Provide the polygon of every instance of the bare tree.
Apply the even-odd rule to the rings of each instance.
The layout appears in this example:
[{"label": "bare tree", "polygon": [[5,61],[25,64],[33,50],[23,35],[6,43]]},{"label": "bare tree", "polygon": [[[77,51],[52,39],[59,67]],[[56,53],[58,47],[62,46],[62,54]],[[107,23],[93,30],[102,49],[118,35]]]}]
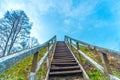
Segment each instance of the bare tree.
[{"label": "bare tree", "polygon": [[15,42],[20,41],[18,40],[22,40],[23,36],[24,37],[28,38],[26,37],[29,36],[32,25],[33,24],[29,22],[29,18],[27,16],[24,11],[20,10],[15,10],[13,11],[7,11],[4,16],[5,17],[1,19],[0,24],[0,36],[2,35],[1,39],[0,37],[1,44],[2,42],[4,43],[0,46],[3,48],[1,48],[3,51],[3,56],[4,56],[10,53],[11,50]]}]

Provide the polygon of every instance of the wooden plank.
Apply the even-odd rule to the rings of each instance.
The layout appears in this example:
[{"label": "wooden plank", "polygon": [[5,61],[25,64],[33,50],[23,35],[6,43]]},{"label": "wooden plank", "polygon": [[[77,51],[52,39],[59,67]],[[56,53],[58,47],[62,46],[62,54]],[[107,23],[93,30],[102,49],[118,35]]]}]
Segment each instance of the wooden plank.
[{"label": "wooden plank", "polygon": [[47,49],[48,53],[47,58],[47,64],[46,65],[48,69],[50,65],[50,60],[48,59],[50,59],[49,55],[50,51],[49,48],[50,50],[50,43],[48,43]]},{"label": "wooden plank", "polygon": [[77,50],[77,52],[79,56],[79,61],[81,65],[82,62],[81,56],[78,51],[80,48],[79,44],[80,43],[76,42]]},{"label": "wooden plank", "polygon": [[104,68],[106,77],[109,79],[107,80],[110,80],[110,78],[109,74],[113,73],[112,72],[109,66],[109,62],[107,56],[107,54],[103,53],[101,53],[101,57]]},{"label": "wooden plank", "polygon": [[[53,58],[55,51],[56,47],[56,43],[55,41],[52,48],[52,53],[50,62],[51,60],[52,62]],[[46,75],[45,80],[48,80],[49,76],[49,74],[51,66],[50,66],[48,70],[47,71]],[[50,65],[51,65],[51,64],[50,63]]]},{"label": "wooden plank", "polygon": [[20,62],[27,57],[35,53],[45,46],[46,45],[41,45],[43,46],[38,46],[33,48],[22,51],[8,56],[0,58],[0,74],[2,74],[3,73],[11,67]]},{"label": "wooden plank", "polygon": [[[47,57],[49,53],[48,50],[38,63],[37,66],[37,67],[35,71],[35,73],[37,73],[41,67]],[[53,45],[51,45],[49,50],[51,50]]]},{"label": "wooden plank", "polygon": [[[35,69],[34,72],[30,72],[30,80],[36,80],[36,76],[35,76],[39,70],[46,59],[49,53],[49,52],[52,48],[53,44],[52,44],[49,49],[50,50],[45,53],[45,54],[37,64],[36,68],[32,68]],[[36,61],[36,60],[35,59],[35,61]]]},{"label": "wooden plank", "polygon": [[36,52],[33,57],[32,65],[31,70],[31,72],[35,72],[37,66],[38,54],[40,52]]},{"label": "wooden plank", "polygon": [[67,69],[76,69],[74,68],[80,69],[80,67],[78,66],[68,66],[66,67],[55,67],[51,68],[51,70],[55,70],[64,69],[62,70]]},{"label": "wooden plank", "polygon": [[82,73],[82,70],[73,70],[71,71],[60,71],[56,72],[58,71],[54,72],[50,72],[49,75],[61,75],[64,74],[62,75],[67,74],[73,74],[77,73],[75,74]]},{"label": "wooden plank", "polygon": [[[94,66],[101,72],[104,74],[105,74],[104,68],[99,64],[93,60],[93,59],[88,56],[83,52],[80,50],[78,50],[79,54],[80,54],[87,60]],[[113,75],[109,74],[111,80],[120,80],[119,78]],[[73,44],[72,46],[77,50],[77,49]]]},{"label": "wooden plank", "polygon": [[49,40],[43,44],[39,46],[34,47],[30,49],[25,50],[20,52],[18,52],[14,54],[13,54],[0,58],[0,74],[2,74],[3,73],[11,67],[20,62],[24,59],[31,55],[35,53],[47,45],[48,42],[55,39],[57,37],[55,36],[53,37]]},{"label": "wooden plank", "polygon": [[[83,76],[84,80],[90,80],[89,76],[87,74],[84,69],[75,56],[72,51],[67,44],[66,42],[66,44],[67,46],[75,59],[79,65],[81,70],[82,70],[83,74]],[[76,48],[75,46],[76,50],[78,49]],[[73,44],[72,46],[74,47]]]},{"label": "wooden plank", "polygon": [[67,38],[79,43],[87,47],[95,48],[101,52],[103,52],[111,54],[116,55],[120,57],[120,52],[116,51],[110,49],[104,48],[90,44],[79,40],[77,40],[68,36],[64,36]]}]

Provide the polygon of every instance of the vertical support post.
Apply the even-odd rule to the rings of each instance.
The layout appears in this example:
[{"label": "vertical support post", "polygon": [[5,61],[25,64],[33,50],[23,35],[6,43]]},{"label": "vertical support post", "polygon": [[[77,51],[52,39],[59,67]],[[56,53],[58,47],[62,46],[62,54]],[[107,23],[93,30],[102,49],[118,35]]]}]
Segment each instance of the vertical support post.
[{"label": "vertical support post", "polygon": [[53,44],[53,42],[55,41],[51,40],[51,44]]},{"label": "vertical support post", "polygon": [[33,57],[32,65],[31,70],[30,76],[30,80],[36,80],[36,75],[35,71],[37,67],[38,54],[38,52],[36,52]]},{"label": "vertical support post", "polygon": [[72,50],[72,40],[70,38],[70,46]]},{"label": "vertical support post", "polygon": [[79,48],[79,44],[80,43],[76,42],[77,50],[79,50],[80,46]]},{"label": "vertical support post", "polygon": [[68,42],[70,45],[70,38],[68,38]]},{"label": "vertical support post", "polygon": [[66,41],[68,44],[68,37],[66,37]]},{"label": "vertical support post", "polygon": [[107,57],[107,54],[106,54],[102,52],[101,55],[102,62],[105,70],[105,75],[106,75],[108,80],[110,80],[110,78],[109,74],[113,73],[112,72],[109,66],[109,61]]},{"label": "vertical support post", "polygon": [[54,42],[58,41],[57,40],[56,36],[55,35]]},{"label": "vertical support post", "polygon": [[78,51],[80,48],[79,44],[80,43],[76,42],[77,50],[79,56],[79,60],[81,64],[82,62],[81,56]]},{"label": "vertical support post", "polygon": [[53,54],[54,42],[54,40],[52,40],[52,46],[53,44],[52,49],[51,53]]},{"label": "vertical support post", "polygon": [[64,38],[64,42],[66,42],[66,35]]},{"label": "vertical support post", "polygon": [[48,69],[50,64],[49,57],[49,51],[50,43],[48,41],[48,45],[47,52],[48,50],[47,61],[47,67]]}]

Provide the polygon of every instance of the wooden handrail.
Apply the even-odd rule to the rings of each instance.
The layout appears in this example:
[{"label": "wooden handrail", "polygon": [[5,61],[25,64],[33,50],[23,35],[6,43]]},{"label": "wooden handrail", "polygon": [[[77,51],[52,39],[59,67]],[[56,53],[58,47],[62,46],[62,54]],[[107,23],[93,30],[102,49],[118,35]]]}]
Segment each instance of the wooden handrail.
[{"label": "wooden handrail", "polygon": [[[96,46],[83,42],[75,39],[68,36],[65,36],[65,39],[64,39],[66,43],[69,43],[71,47],[72,46],[75,50],[77,50],[80,55],[81,55],[93,65],[100,71],[104,74],[106,75],[108,80],[120,80],[118,77],[111,75],[111,71],[109,67],[109,63],[107,57],[107,53],[110,52],[108,53],[114,52],[115,54],[115,51],[110,50]],[[103,67],[99,64],[93,60],[93,59],[88,56],[83,52],[81,51],[79,47],[80,45],[78,44],[82,44],[84,46],[88,47],[90,50],[90,48],[97,49],[96,51],[100,51],[101,53],[101,57],[103,64],[104,67]],[[77,47],[75,46],[73,46],[75,45],[70,42],[74,41],[76,43]],[[116,54],[118,55],[118,51]]]},{"label": "wooden handrail", "polygon": [[[46,47],[47,45],[47,50],[43,57],[39,60],[41,61],[37,61],[37,59],[38,55],[36,54],[34,54],[33,63],[32,61],[32,66],[30,74],[30,80],[36,80],[36,75],[41,67],[45,60],[47,60],[47,70],[49,70],[50,63],[50,59],[48,58],[50,58],[49,54],[50,56],[50,51],[55,47],[56,39],[56,37],[53,37],[52,39],[47,42]],[[51,42],[51,43],[50,44],[50,42]]]},{"label": "wooden handrail", "polygon": [[105,53],[113,54],[119,56],[120,58],[120,52],[113,50],[105,48],[104,48],[90,44],[79,40],[73,38],[65,35],[65,39],[63,40],[68,41],[69,39],[75,42],[77,42],[89,48],[96,49],[98,51]]},{"label": "wooden handrail", "polygon": [[[30,80],[36,80],[36,75],[40,68],[41,68],[42,65],[47,58],[47,64],[50,64],[50,62],[48,60],[49,59],[49,53],[50,53],[50,51],[54,45],[52,44],[49,48],[49,50],[46,51],[45,55],[41,58],[41,60],[38,62],[36,61],[36,62],[34,62],[36,60],[36,58],[33,58],[33,64],[35,64],[35,65],[32,66],[32,68],[31,67]],[[48,65],[47,65],[47,69],[49,68]],[[33,71],[32,68],[34,69]],[[37,65],[35,63],[37,63]],[[36,54],[35,54],[36,55]],[[35,65],[36,65],[36,66]]]},{"label": "wooden handrail", "polygon": [[24,50],[20,52],[13,54],[0,58],[0,74],[2,74],[3,73],[11,67],[20,62],[24,59],[33,54],[34,54],[43,48],[47,46],[48,43],[52,42],[56,42],[56,36],[53,37],[49,40],[43,44],[32,48],[30,49]]}]

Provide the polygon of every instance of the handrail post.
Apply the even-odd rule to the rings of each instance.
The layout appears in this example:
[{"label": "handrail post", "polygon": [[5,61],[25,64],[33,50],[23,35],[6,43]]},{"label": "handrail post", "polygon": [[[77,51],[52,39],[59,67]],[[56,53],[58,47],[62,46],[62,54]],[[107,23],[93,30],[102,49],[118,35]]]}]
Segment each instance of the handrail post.
[{"label": "handrail post", "polygon": [[70,38],[68,38],[68,44],[70,44]]},{"label": "handrail post", "polygon": [[52,42],[52,46],[53,44],[52,51],[51,53],[53,53],[54,41],[53,39]]},{"label": "handrail post", "polygon": [[48,41],[48,45],[47,49],[48,53],[47,58],[47,67],[48,69],[50,64],[49,57],[49,51],[50,43]]},{"label": "handrail post", "polygon": [[79,56],[79,60],[81,64],[82,62],[81,56],[78,51],[80,48],[79,44],[76,40],[77,51]]},{"label": "handrail post", "polygon": [[55,35],[54,41],[55,43],[57,39]]},{"label": "handrail post", "polygon": [[107,57],[107,54],[103,52],[102,51],[100,55],[101,55],[102,62],[105,70],[105,75],[106,75],[108,80],[110,80],[110,78],[109,74],[113,73],[112,72],[109,65],[109,61]]},{"label": "handrail post", "polygon": [[65,42],[68,43],[68,37],[65,37]]},{"label": "handrail post", "polygon": [[66,36],[64,36],[64,42],[66,42]]},{"label": "handrail post", "polygon": [[35,71],[37,66],[38,54],[40,52],[36,52],[33,57],[32,65],[31,70],[30,76],[30,80],[36,80],[36,75]]},{"label": "handrail post", "polygon": [[70,38],[70,46],[72,50],[72,40]]}]

